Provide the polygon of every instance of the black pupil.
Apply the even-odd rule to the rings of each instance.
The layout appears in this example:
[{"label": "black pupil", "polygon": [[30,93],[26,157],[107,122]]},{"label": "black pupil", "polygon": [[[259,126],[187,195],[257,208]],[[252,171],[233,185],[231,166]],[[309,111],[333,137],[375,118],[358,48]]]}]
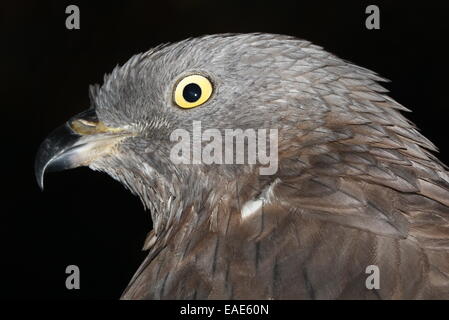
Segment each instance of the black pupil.
[{"label": "black pupil", "polygon": [[183,94],[184,99],[188,102],[192,103],[198,100],[201,96],[201,90],[200,86],[194,83],[190,83],[184,87]]}]

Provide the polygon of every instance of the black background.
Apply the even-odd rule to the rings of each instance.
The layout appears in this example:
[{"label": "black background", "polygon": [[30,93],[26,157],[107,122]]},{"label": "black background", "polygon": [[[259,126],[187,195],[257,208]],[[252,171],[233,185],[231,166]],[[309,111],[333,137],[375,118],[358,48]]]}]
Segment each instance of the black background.
[{"label": "black background", "polygon": [[[387,85],[392,97],[414,112],[406,115],[440,148],[439,159],[449,164],[447,85],[449,49],[447,50],[449,6],[447,1],[408,2],[404,1],[338,1],[298,0],[290,2],[278,1],[182,1],[134,2],[26,1],[13,1],[0,4],[1,66],[1,157],[0,286],[0,298],[73,299],[86,298],[117,299],[146,254],[140,250],[146,234],[151,228],[150,212],[144,212],[139,200],[106,175],[82,168],[47,176],[45,192],[41,193],[34,179],[33,164],[34,156],[39,144],[51,130],[88,106],[88,84],[102,82],[103,74],[111,71],[116,64],[123,64],[132,55],[164,42],[172,42],[197,35],[228,32],[265,32],[289,34],[312,41],[343,58],[373,70],[393,81]],[[65,287],[65,267],[72,263],[81,268],[81,289],[68,291]],[[65,29],[65,7],[70,4],[78,5],[81,12],[81,30]],[[381,30],[365,29],[365,9],[371,3],[380,7]]]}]

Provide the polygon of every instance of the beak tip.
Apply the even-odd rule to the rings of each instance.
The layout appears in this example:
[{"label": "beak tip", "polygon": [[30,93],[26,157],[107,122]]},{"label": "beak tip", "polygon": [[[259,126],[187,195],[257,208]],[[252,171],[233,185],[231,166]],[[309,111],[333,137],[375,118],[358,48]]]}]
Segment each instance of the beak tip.
[{"label": "beak tip", "polygon": [[42,192],[44,191],[44,187],[43,176],[42,179],[41,179],[37,181],[40,191]]},{"label": "beak tip", "polygon": [[36,181],[38,185],[40,190],[43,191],[44,189],[44,180],[45,166],[44,168],[39,160],[38,159],[40,158],[37,158],[35,164],[35,175]]},{"label": "beak tip", "polygon": [[34,165],[35,177],[38,185],[42,192],[44,189],[44,176],[47,171],[57,171],[72,168],[72,164],[68,158],[68,152],[75,142],[79,139],[79,135],[73,133],[67,123],[55,130],[42,142],[38,149],[36,156]]}]

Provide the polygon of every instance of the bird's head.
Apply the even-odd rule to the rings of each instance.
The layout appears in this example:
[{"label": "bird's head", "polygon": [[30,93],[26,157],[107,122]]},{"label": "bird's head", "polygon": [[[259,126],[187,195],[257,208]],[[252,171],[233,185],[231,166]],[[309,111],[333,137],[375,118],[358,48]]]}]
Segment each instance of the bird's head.
[{"label": "bird's head", "polygon": [[[182,211],[183,205],[197,201],[199,207],[205,199],[217,199],[226,195],[226,183],[244,182],[246,176],[256,186],[255,175],[259,176],[260,163],[235,164],[237,152],[224,146],[222,160],[227,152],[231,152],[232,163],[195,163],[195,124],[200,124],[201,134],[211,129],[224,134],[220,143],[225,144],[225,129],[260,130],[278,129],[277,141],[279,156],[279,170],[286,175],[300,168],[301,161],[292,164],[291,159],[299,160],[299,155],[323,154],[330,150],[325,143],[353,137],[355,132],[347,126],[376,122],[377,109],[392,113],[399,105],[385,109],[384,89],[375,83],[381,79],[371,72],[343,61],[308,42],[285,36],[261,34],[207,36],[188,40],[173,44],[159,47],[133,57],[124,65],[105,77],[103,86],[91,86],[91,105],[88,110],[72,118],[47,138],[40,147],[36,161],[36,177],[41,188],[45,171],[65,169],[83,166],[108,173],[140,197],[144,204],[152,210],[153,219],[163,216],[165,211]],[[186,161],[173,161],[173,151],[182,139],[179,130],[188,134],[191,151]],[[402,121],[398,112],[395,117],[384,121]],[[213,140],[209,137],[199,145],[203,147]],[[373,135],[366,130],[366,136]]]}]

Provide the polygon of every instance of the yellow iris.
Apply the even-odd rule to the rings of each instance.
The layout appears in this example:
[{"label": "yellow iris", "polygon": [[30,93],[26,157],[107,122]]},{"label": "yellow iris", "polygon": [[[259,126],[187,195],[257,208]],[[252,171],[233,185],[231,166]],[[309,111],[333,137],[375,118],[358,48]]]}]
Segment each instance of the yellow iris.
[{"label": "yellow iris", "polygon": [[187,76],[177,83],[176,88],[175,87],[174,98],[175,102],[179,107],[188,109],[189,108],[193,108],[203,104],[209,99],[212,94],[213,88],[212,84],[209,79],[201,75],[196,74]]}]

